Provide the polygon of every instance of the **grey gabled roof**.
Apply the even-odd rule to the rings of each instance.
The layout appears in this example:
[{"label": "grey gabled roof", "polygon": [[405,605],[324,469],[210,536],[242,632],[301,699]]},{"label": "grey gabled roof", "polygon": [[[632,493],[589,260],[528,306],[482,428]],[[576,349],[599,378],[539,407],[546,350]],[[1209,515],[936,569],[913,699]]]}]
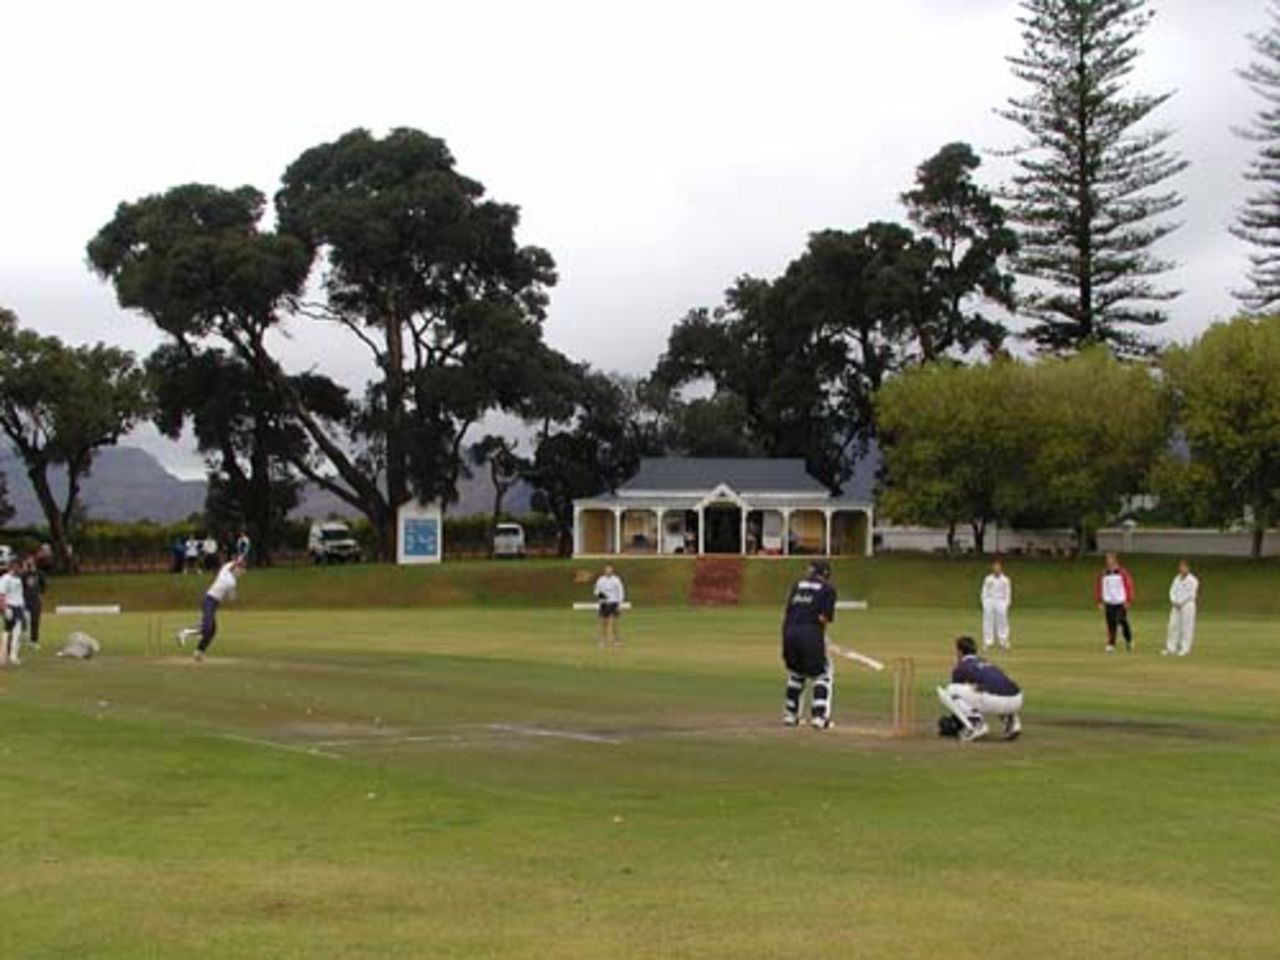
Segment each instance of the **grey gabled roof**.
[{"label": "grey gabled roof", "polygon": [[620,494],[646,491],[705,493],[722,483],[739,493],[779,492],[817,494],[829,493],[823,484],[808,474],[803,459],[735,458],[692,458],[669,457],[642,459],[638,473],[620,488]]}]

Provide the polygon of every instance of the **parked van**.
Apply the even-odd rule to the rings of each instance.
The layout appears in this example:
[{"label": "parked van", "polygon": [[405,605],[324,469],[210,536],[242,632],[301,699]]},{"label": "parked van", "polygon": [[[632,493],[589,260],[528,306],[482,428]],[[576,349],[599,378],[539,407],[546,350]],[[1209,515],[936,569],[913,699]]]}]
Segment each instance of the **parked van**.
[{"label": "parked van", "polygon": [[525,532],[523,526],[518,523],[499,523],[495,528],[493,543],[493,555],[496,559],[500,557],[511,558],[523,558],[525,554]]},{"label": "parked van", "polygon": [[308,551],[315,564],[338,562],[358,561],[361,556],[361,549],[350,528],[344,521],[327,521],[311,524],[308,540]]}]

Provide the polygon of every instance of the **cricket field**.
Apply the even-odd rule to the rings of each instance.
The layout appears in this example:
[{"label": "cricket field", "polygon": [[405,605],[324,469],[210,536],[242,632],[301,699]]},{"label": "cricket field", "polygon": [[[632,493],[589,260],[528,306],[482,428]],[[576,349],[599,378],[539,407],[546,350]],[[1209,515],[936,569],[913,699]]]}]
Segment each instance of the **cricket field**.
[{"label": "cricket field", "polygon": [[[1090,610],[1014,609],[1015,651],[997,658],[1027,691],[1023,739],[962,744],[934,737],[934,685],[948,674],[952,636],[977,630],[976,611],[880,606],[840,617],[834,636],[876,657],[914,657],[917,728],[907,740],[889,736],[891,681],[852,664],[837,665],[836,730],[783,729],[775,607],[700,608],[644,605],[623,620],[624,647],[597,650],[592,616],[563,608],[486,605],[327,610],[227,609],[212,657],[197,665],[171,639],[188,617],[170,611],[95,618],[46,617],[46,649],[0,674],[0,941],[17,958],[676,958],[974,958],[1262,958],[1280,955],[1280,648],[1274,616],[1205,613],[1193,657],[1158,657],[1164,622],[1157,608],[1136,615],[1137,652],[1104,656],[1097,615]],[[50,649],[72,629],[89,629],[105,652],[92,662],[57,660]]]}]

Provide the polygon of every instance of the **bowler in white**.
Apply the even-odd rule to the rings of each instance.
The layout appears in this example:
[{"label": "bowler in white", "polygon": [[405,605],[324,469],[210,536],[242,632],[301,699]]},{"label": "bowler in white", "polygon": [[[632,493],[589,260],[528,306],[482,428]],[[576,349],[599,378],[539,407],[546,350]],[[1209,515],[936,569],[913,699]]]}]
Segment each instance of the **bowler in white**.
[{"label": "bowler in white", "polygon": [[1183,559],[1179,561],[1177,573],[1170,586],[1169,595],[1171,606],[1165,646],[1162,655],[1186,656],[1190,654],[1194,639],[1199,581],[1191,571],[1187,560]]},{"label": "bowler in white", "polygon": [[217,613],[221,603],[234,599],[238,580],[245,570],[244,560],[238,557],[224,564],[203,597],[200,626],[181,629],[176,633],[176,640],[180,646],[185,646],[187,639],[193,636],[200,637],[193,656],[198,662],[203,659],[217,632]]},{"label": "bowler in white", "polygon": [[1002,561],[997,560],[992,563],[991,571],[984,579],[981,591],[981,600],[983,615],[983,640],[984,648],[991,648],[997,641],[1001,648],[1006,650],[1010,648],[1010,633],[1008,613],[1012,600],[1012,586],[1010,578],[1004,573]]}]

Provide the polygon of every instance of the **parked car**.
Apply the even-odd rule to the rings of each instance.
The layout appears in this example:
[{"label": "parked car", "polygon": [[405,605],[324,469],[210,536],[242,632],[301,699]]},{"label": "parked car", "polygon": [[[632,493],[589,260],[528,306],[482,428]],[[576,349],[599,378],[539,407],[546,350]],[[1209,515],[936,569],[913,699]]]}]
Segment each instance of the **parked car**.
[{"label": "parked car", "polygon": [[525,554],[525,532],[523,526],[518,523],[501,523],[496,526],[493,541],[493,557],[498,558],[523,558]]},{"label": "parked car", "polygon": [[350,528],[344,521],[327,521],[320,523],[313,523],[310,528],[308,540],[308,551],[314,563],[319,564],[338,562],[352,562],[359,561],[361,557],[361,549]]}]

